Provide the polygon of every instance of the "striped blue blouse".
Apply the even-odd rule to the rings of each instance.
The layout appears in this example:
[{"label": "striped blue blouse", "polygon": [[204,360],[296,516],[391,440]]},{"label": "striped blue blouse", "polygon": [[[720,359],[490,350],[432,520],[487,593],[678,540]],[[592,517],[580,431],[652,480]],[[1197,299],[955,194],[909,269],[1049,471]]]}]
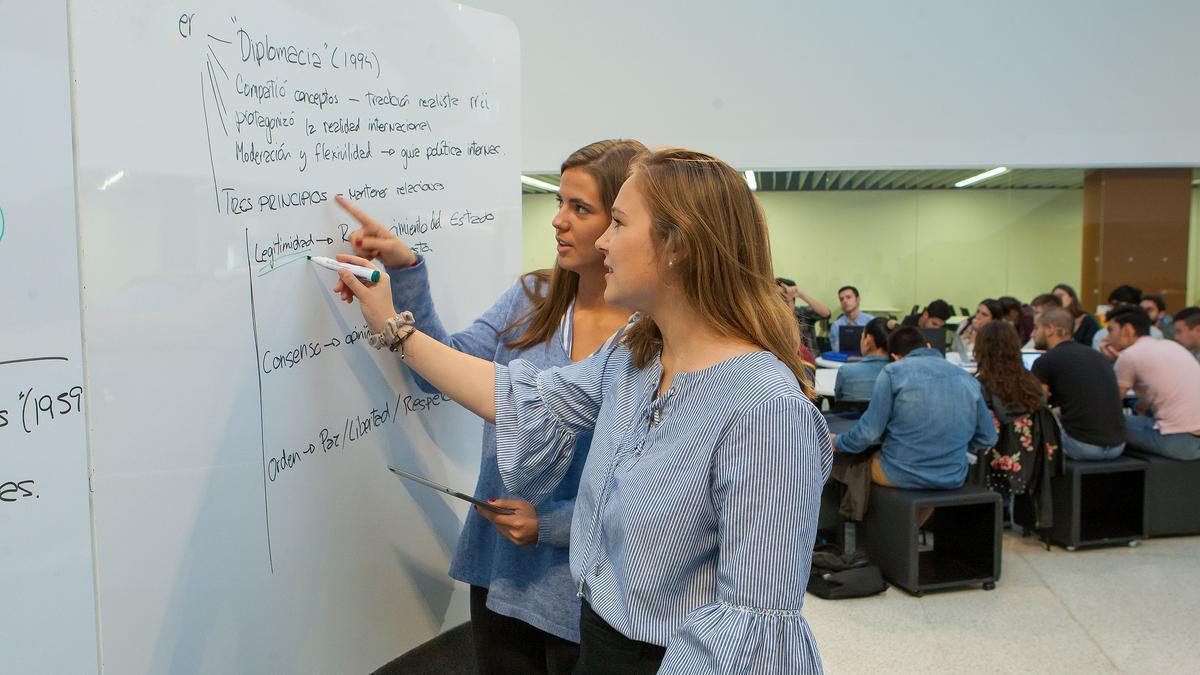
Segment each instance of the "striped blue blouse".
[{"label": "striped blue blouse", "polygon": [[[581,434],[577,456],[556,491],[538,505],[539,532],[536,545],[518,547],[500,535],[493,525],[472,509],[468,511],[449,572],[453,579],[488,589],[487,607],[497,613],[512,617],[567,640],[579,642],[579,606],[569,568],[569,534],[577,487],[590,437]],[[389,269],[396,311],[412,310],[418,327],[426,334],[462,352],[502,364],[518,358],[541,368],[570,364],[574,301],[566,313],[555,338],[535,346],[512,349],[506,341],[524,330],[524,322],[511,334],[504,329],[533,310],[521,280],[513,286],[486,312],[465,329],[451,335],[444,328],[432,301],[426,264],[422,258],[417,266]],[[494,427],[484,424],[478,479],[473,496],[482,499],[507,496],[497,467]],[[438,391],[413,372],[416,383],[426,391]]]},{"label": "striped blue blouse", "polygon": [[518,359],[496,369],[497,460],[507,489],[536,503],[552,492],[570,465],[575,436],[595,430],[583,472],[571,528],[570,567],[580,592],[604,620],[627,637],[668,647],[661,672],[817,673],[822,669],[816,644],[801,611],[810,568],[821,490],[833,462],[826,424],[786,366],[768,351],[737,356],[700,371],[678,374],[667,394],[655,398],[663,367],[657,358],[644,369],[635,368],[628,348],[616,341],[583,362],[544,370]]}]

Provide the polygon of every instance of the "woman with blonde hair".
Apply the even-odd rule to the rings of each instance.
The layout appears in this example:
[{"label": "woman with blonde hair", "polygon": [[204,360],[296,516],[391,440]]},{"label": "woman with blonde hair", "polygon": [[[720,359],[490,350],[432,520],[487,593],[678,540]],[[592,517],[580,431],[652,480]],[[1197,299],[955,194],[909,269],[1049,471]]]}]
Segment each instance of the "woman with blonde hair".
[{"label": "woman with blonde hair", "polygon": [[[340,281],[359,301],[376,345],[387,346],[447,395],[496,425],[500,471],[506,486],[536,503],[553,491],[570,467],[577,435],[594,431],[577,498],[571,534],[571,569],[582,599],[579,673],[620,672],[821,672],[816,643],[801,612],[815,537],[821,488],[829,474],[832,452],[824,420],[808,397],[812,387],[797,354],[798,336],[792,316],[776,295],[765,218],[739,172],[711,156],[683,149],[663,149],[637,159],[614,204],[612,225],[596,243],[607,267],[605,301],[637,313],[626,329],[590,358],[567,366],[542,370],[520,359],[503,366],[464,355],[415,330],[408,316],[394,314],[388,283],[366,285],[344,273]],[[348,263],[370,264],[359,257],[339,256]]]},{"label": "woman with blonde hair", "polygon": [[[558,254],[553,268],[527,273],[472,325],[452,335],[444,331],[431,298],[426,262],[384,226],[339,196],[338,201],[362,226],[349,237],[358,256],[378,259],[388,270],[396,311],[411,310],[415,325],[428,335],[461,352],[504,365],[518,358],[542,368],[566,365],[586,358],[629,319],[629,311],[605,303],[603,258],[594,245],[611,221],[611,207],[634,159],[646,150],[639,141],[603,140],[579,148],[562,163],[557,212],[552,221]],[[496,462],[496,430],[488,423],[484,429],[479,475],[473,495],[517,512],[507,516],[483,510],[469,512],[448,574],[469,585],[472,633],[477,673],[564,673],[572,671],[578,656],[579,603],[569,568],[570,525],[580,476],[590,443],[590,434],[581,434],[561,484],[535,506],[527,500],[508,499]],[[338,288],[348,302],[353,297],[341,283]],[[422,389],[433,390],[429,383],[417,378]]]}]

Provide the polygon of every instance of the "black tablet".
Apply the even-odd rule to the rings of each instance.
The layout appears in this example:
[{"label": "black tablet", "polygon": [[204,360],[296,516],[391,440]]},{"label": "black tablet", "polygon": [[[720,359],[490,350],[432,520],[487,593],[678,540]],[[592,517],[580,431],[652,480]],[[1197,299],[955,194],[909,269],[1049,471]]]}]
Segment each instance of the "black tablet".
[{"label": "black tablet", "polygon": [[516,513],[513,509],[498,507],[491,504],[437,483],[389,465],[389,470],[399,476],[425,486],[471,503],[498,514],[509,515]]}]

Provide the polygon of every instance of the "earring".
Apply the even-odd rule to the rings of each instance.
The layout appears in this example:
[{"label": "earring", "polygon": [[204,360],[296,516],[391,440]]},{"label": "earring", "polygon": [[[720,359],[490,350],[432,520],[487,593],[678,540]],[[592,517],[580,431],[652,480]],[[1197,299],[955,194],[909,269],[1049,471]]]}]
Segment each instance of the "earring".
[{"label": "earring", "polygon": [[673,259],[668,262],[668,267],[672,267],[674,263],[674,261]]}]

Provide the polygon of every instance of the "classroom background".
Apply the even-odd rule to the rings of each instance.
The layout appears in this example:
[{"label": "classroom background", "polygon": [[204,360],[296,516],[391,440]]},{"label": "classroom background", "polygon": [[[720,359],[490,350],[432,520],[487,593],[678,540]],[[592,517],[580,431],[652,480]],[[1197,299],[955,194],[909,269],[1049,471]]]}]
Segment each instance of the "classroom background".
[{"label": "classroom background", "polygon": [[[956,181],[978,174],[980,170],[953,170],[756,172],[758,198],[767,217],[777,275],[795,280],[798,287],[837,311],[837,288],[854,284],[862,293],[864,310],[906,316],[913,307],[941,297],[955,307],[973,310],[980,299],[1010,295],[1025,302],[1063,282],[1083,291],[1080,281],[1083,244],[1084,169],[1018,169],[964,188],[954,188]],[[526,185],[523,197],[523,270],[552,266],[555,254],[553,238],[547,235],[556,205],[554,193]],[[1187,236],[1189,242],[1186,302],[1176,294],[1173,310],[1195,304],[1200,290],[1200,188],[1191,192]],[[555,174],[537,174],[531,177],[556,183]],[[1145,293],[1162,293],[1162,289],[1143,287]],[[1200,185],[1200,172],[1194,172],[1193,186]],[[1181,251],[1169,250],[1163,256],[1180,255]]]}]

